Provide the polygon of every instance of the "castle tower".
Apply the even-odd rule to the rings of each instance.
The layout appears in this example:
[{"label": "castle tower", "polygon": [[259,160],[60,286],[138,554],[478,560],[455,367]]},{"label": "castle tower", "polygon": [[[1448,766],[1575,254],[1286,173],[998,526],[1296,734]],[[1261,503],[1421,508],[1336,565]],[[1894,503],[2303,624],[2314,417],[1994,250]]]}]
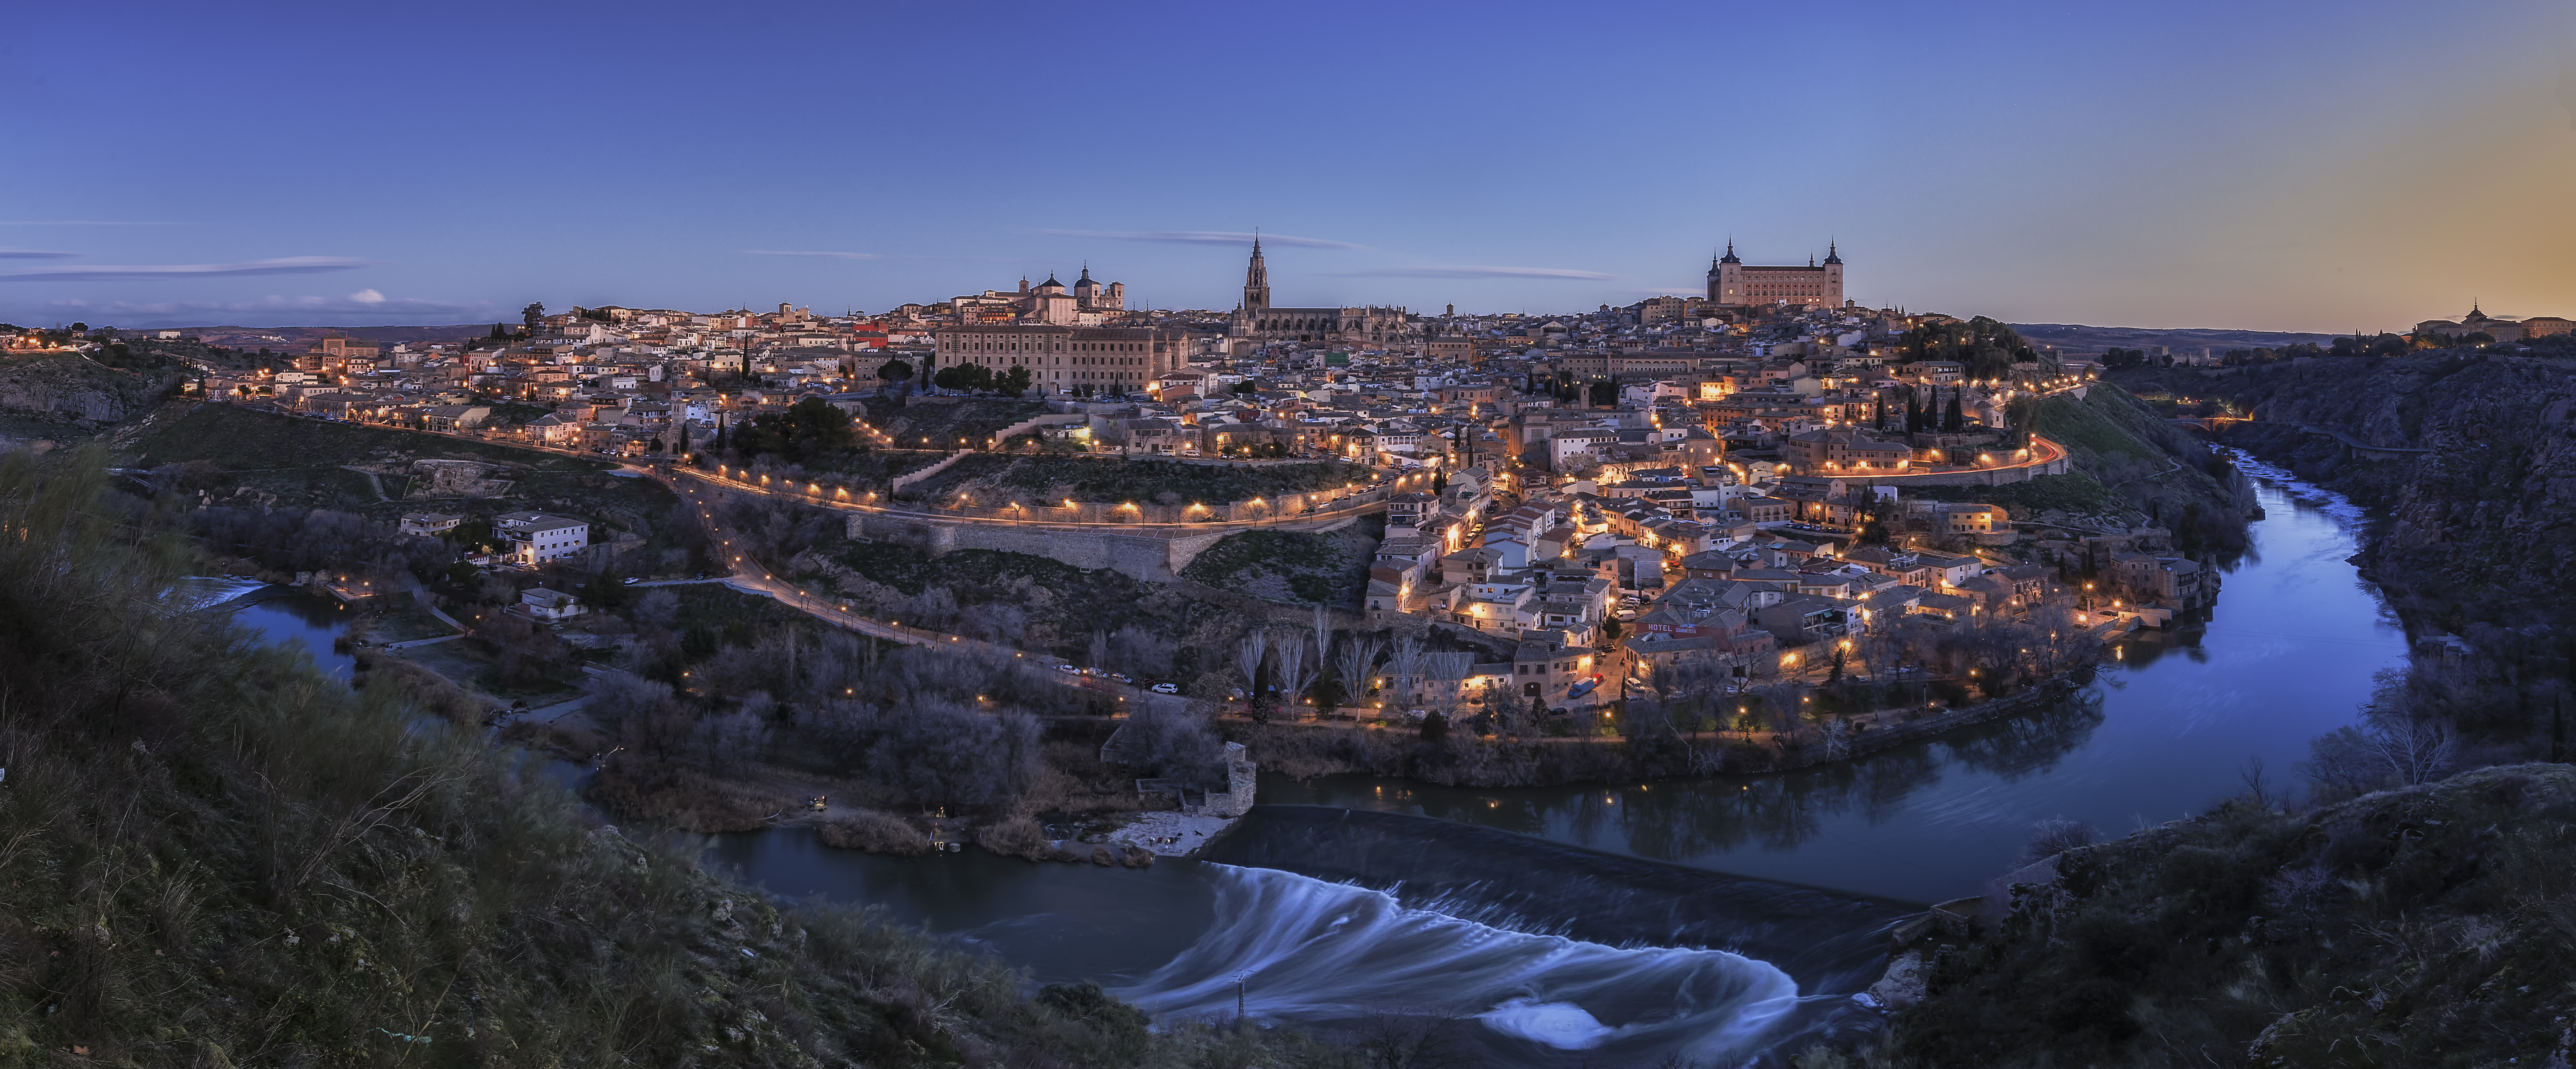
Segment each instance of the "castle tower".
[{"label": "castle tower", "polygon": [[1259,241],[1256,235],[1247,269],[1244,288],[1243,307],[1246,312],[1256,312],[1268,309],[1271,305],[1270,288],[1267,281],[1266,266]]},{"label": "castle tower", "polygon": [[1728,306],[1748,303],[1744,300],[1745,286],[1742,274],[1742,262],[1735,252],[1730,238],[1723,254],[1713,261],[1708,275],[1706,296],[1709,303]]}]

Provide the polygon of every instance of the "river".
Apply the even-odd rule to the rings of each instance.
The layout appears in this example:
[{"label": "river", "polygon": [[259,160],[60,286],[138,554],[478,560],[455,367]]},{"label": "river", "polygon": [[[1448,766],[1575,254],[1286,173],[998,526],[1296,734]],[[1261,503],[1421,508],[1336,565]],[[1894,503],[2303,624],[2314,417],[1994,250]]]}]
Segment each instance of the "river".
[{"label": "river", "polygon": [[[2187,625],[2130,639],[2081,697],[2049,710],[1839,765],[1780,775],[1558,789],[1470,790],[1350,776],[1304,783],[1265,777],[1260,808],[1202,861],[1167,860],[1143,871],[1022,862],[976,852],[902,861],[827,848],[801,829],[712,837],[709,859],[778,895],[867,904],[1025,968],[1037,984],[1091,978],[1163,1019],[1231,1016],[1239,1003],[1256,1018],[1335,1028],[1392,1010],[1451,1014],[1479,1065],[1648,1064],[1670,1053],[1732,1063],[1872,1022],[1848,997],[1874,978],[1884,929],[1925,902],[1974,893],[2014,864],[2036,820],[2082,819],[2113,835],[2191,813],[2241,788],[2244,761],[2259,756],[2277,785],[2291,783],[2309,738],[2351,721],[2377,669],[2401,662],[2402,634],[2349,563],[2360,514],[2339,498],[2247,461],[2268,517],[2253,525],[2254,548],[2228,567],[2218,608]],[[280,599],[238,610],[274,639],[302,641],[329,670],[336,608]]]},{"label": "river", "polygon": [[271,586],[248,592],[221,604],[237,622],[259,633],[268,643],[301,646],[312,658],[317,668],[334,679],[349,680],[356,664],[352,655],[334,648],[335,639],[346,632],[355,613],[339,601],[293,588]]}]

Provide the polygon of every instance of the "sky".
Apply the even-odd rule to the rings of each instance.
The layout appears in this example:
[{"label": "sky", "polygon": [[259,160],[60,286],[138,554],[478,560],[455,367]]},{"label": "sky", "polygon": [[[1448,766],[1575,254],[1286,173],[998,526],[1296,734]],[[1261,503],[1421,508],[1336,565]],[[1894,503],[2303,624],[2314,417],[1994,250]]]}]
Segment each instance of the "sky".
[{"label": "sky", "polygon": [[1563,313],[1700,290],[1711,253],[1730,238],[1748,263],[1802,263],[1838,242],[1854,300],[2012,321],[2340,332],[2462,314],[2576,314],[2576,5],[2560,0],[1739,4],[1023,4],[103,3],[57,0],[0,16],[0,320],[22,323],[352,325],[515,320],[522,305],[872,310],[1079,273],[1126,283],[1131,306],[1230,308],[1239,300],[1248,231],[1264,233],[1275,303]]}]

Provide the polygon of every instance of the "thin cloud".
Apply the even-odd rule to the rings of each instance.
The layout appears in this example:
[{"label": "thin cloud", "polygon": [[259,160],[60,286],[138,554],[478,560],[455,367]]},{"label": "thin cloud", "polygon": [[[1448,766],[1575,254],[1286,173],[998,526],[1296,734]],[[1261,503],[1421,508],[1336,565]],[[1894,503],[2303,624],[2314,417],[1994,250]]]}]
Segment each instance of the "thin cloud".
[{"label": "thin cloud", "polygon": [[54,259],[75,257],[82,254],[72,252],[9,248],[0,248],[0,259]]},{"label": "thin cloud", "polygon": [[[1172,231],[1141,232],[1065,230],[1050,229],[1041,232],[1052,235],[1170,243],[1225,244],[1249,244],[1257,236],[1250,232]],[[1264,233],[1257,235],[1259,240],[1268,244],[1291,247],[1350,250],[1367,248],[1358,244],[1325,239]]]},{"label": "thin cloud", "polygon": [[740,250],[742,254],[751,255],[856,259],[865,260],[882,258],[878,254],[844,251],[748,250]]},{"label": "thin cloud", "polygon": [[0,274],[0,282],[128,280],[325,273],[372,266],[372,261],[341,257],[288,257],[224,264],[163,265],[90,265],[63,267],[47,270]]},{"label": "thin cloud", "polygon": [[272,295],[249,301],[96,302],[77,299],[51,302],[41,307],[48,311],[89,317],[153,315],[157,316],[248,313],[327,315],[432,314],[476,318],[494,313],[497,307],[490,302],[447,302],[387,296],[371,288],[343,296],[292,296]]},{"label": "thin cloud", "polygon": [[1340,273],[1337,277],[1376,278],[1477,279],[1510,278],[1597,281],[1615,280],[1618,276],[1603,273],[1570,269],[1493,266],[1439,266],[1435,267],[1395,268]]}]

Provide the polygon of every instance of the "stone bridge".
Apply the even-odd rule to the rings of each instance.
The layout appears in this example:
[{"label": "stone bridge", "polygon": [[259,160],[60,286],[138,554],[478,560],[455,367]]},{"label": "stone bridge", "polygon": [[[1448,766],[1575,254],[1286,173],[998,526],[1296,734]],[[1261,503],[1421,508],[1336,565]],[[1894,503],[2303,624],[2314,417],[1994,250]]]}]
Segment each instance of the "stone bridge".
[{"label": "stone bridge", "polygon": [[2301,422],[2260,420],[2249,417],[2212,416],[2208,417],[2171,417],[2170,422],[2198,427],[2206,433],[2215,434],[2233,424],[2249,424],[2293,427],[2306,434],[2329,437],[2345,448],[2348,455],[2374,460],[2396,460],[2431,453],[2429,448],[2384,446],[2363,441],[2346,433]]}]

